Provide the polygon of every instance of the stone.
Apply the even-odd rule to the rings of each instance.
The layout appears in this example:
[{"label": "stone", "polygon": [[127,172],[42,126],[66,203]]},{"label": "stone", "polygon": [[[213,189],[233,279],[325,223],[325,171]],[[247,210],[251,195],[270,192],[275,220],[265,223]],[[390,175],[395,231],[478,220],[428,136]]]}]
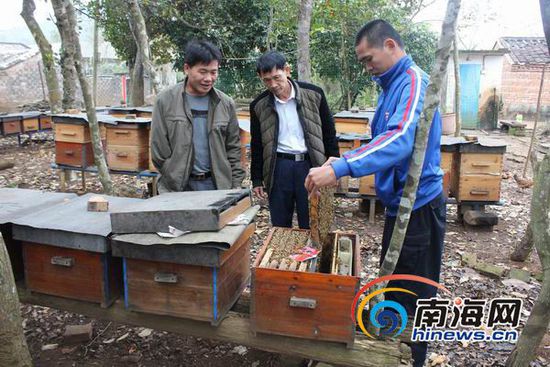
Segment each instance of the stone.
[{"label": "stone", "polygon": [[41,348],[42,351],[51,350],[53,350],[57,348],[58,346],[58,344],[45,344],[47,345],[43,345]]},{"label": "stone", "polygon": [[511,270],[510,268],[509,278],[516,279],[526,282],[529,282],[531,274],[530,273],[530,272],[525,270],[512,268]]},{"label": "stone", "polygon": [[93,329],[91,323],[81,325],[68,325],[65,330],[63,337],[64,344],[75,344],[91,340]]},{"label": "stone", "polygon": [[501,277],[505,274],[506,268],[486,263],[480,262],[478,261],[473,268],[483,274],[494,277]]},{"label": "stone", "polygon": [[498,224],[498,217],[495,213],[476,211],[478,210],[467,210],[464,214],[463,218],[466,223],[472,226],[493,226]]},{"label": "stone", "polygon": [[462,256],[462,263],[470,267],[474,267],[477,262],[477,255],[474,253],[463,253]]}]

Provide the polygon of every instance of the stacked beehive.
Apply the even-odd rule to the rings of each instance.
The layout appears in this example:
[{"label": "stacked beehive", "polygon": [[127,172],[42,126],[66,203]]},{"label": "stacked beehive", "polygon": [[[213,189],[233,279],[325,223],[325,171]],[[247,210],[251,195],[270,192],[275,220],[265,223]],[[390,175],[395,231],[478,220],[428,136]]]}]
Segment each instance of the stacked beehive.
[{"label": "stacked beehive", "polygon": [[[108,167],[113,170],[137,172],[148,169],[149,145],[149,128],[151,119],[147,117],[139,117],[128,114],[121,116],[97,114],[102,144],[106,157]],[[86,114],[56,114],[51,116],[55,125],[56,159],[57,164],[74,167],[85,168],[94,165],[94,159],[91,138],[91,134]]]},{"label": "stacked beehive", "polygon": [[28,112],[24,112],[0,115],[0,136],[6,136],[23,133],[30,133],[38,131],[51,129],[51,118],[47,113],[36,111],[30,111]]},{"label": "stacked beehive", "polygon": [[441,167],[446,175],[444,185],[449,195],[456,198],[458,202],[498,202],[500,198],[500,191],[503,162],[503,156],[506,150],[506,143],[489,139],[474,139],[469,141],[462,137],[443,137],[441,141]]},{"label": "stacked beehive", "polygon": [[[250,275],[250,238],[255,230],[255,225],[251,222],[258,208],[252,208],[249,190],[221,190],[215,191],[168,193],[153,197],[119,211],[112,213],[111,218],[114,235],[113,244],[114,256],[123,257],[125,304],[129,310],[208,321],[214,325],[218,324],[236,301],[246,286]],[[228,224],[240,216],[239,221]],[[162,237],[153,232],[163,232]],[[187,231],[193,231],[188,234],[181,234]],[[196,246],[202,243],[206,246]]]},{"label": "stacked beehive", "polygon": [[[81,113],[79,114],[56,114],[52,115],[52,120],[54,124],[56,152],[56,163],[62,165],[84,168],[94,165],[94,158],[91,140],[91,133],[88,124],[87,116]],[[105,148],[106,130],[104,125],[100,123],[100,135]]]},{"label": "stacked beehive", "polygon": [[[359,194],[371,196],[376,196],[374,181],[374,175],[368,175],[370,176],[365,176],[358,179],[351,178],[347,176],[340,179],[338,185],[338,192],[345,193],[353,191],[357,191]],[[371,139],[370,134],[346,133],[339,133],[338,136],[339,152],[341,156],[346,152],[356,149],[363,145],[367,144]]]},{"label": "stacked beehive", "polygon": [[[12,235],[14,242],[9,242],[10,258],[14,259],[19,280],[24,276],[26,287],[33,292],[97,303],[108,308],[124,289],[125,306],[130,310],[202,320],[217,325],[242,293],[250,277],[250,239],[255,230],[253,220],[258,208],[251,208],[250,192],[246,190],[174,193],[164,194],[147,200],[104,196],[99,199],[90,194],[79,197],[72,194],[46,194],[30,190],[0,189],[0,198],[9,197],[6,213],[0,212],[1,232]],[[168,225],[194,232],[169,238],[154,231],[171,232]],[[140,233],[120,234],[112,237],[112,232],[138,231]],[[0,209],[5,205],[0,200]]]}]

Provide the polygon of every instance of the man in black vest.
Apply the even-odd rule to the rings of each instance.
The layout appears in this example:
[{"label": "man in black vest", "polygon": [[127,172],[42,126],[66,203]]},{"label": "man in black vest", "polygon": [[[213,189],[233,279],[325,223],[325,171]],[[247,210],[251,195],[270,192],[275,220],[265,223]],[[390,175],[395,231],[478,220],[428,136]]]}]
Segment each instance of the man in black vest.
[{"label": "man in black vest", "polygon": [[299,227],[305,229],[309,228],[308,193],[304,186],[305,179],[311,167],[321,166],[329,156],[338,157],[339,153],[334,123],[324,92],[320,87],[307,83],[291,80],[290,75],[290,68],[282,54],[275,51],[270,51],[260,57],[257,62],[257,73],[267,90],[258,96],[250,105],[251,123],[251,178],[255,195],[262,198],[268,195],[272,226],[291,227],[293,214],[296,206]]}]

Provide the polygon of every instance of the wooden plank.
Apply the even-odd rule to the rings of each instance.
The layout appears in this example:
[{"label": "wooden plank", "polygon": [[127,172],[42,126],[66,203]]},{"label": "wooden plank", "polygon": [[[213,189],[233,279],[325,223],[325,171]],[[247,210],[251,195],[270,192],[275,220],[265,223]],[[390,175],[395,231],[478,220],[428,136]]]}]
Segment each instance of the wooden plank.
[{"label": "wooden plank", "polygon": [[243,213],[246,209],[250,208],[252,204],[250,196],[247,196],[238,201],[235,205],[233,205],[229,208],[222,212],[219,217],[219,229],[223,228],[228,223],[235,219],[239,215]]},{"label": "wooden plank", "polygon": [[452,169],[453,153],[454,152],[441,152],[441,158],[440,167],[445,171],[449,171]]},{"label": "wooden plank", "polygon": [[469,154],[462,153],[460,161],[460,175],[471,174],[478,174],[501,175],[502,171],[503,155],[501,154],[477,154],[473,153]]},{"label": "wooden plank", "polygon": [[145,128],[141,128],[135,124],[121,124],[114,126],[110,126],[106,128],[107,140],[107,146],[124,146],[147,147],[149,146],[149,130]]},{"label": "wooden plank", "polygon": [[[266,267],[270,261],[270,258],[273,252],[273,248],[269,248],[261,260],[259,267],[262,268]],[[294,269],[291,270],[295,270],[295,267]]]},{"label": "wooden plank", "polygon": [[91,143],[78,143],[60,142],[56,142],[55,148],[56,152],[56,163],[66,165],[78,167],[86,167],[94,165],[94,160],[93,151]]},{"label": "wooden plank", "polygon": [[338,343],[316,341],[272,335],[256,334],[251,333],[251,320],[244,314],[229,312],[227,316],[217,328],[207,323],[193,320],[125,311],[122,301],[118,301],[111,307],[106,309],[90,303],[31,293],[19,287],[19,296],[21,303],[34,304],[80,314],[93,318],[131,325],[152,328],[156,330],[164,331],[239,344],[273,353],[287,354],[291,353],[296,356],[342,366],[361,367],[400,366],[402,360],[410,360],[410,349],[398,340],[383,341],[366,339],[358,334],[355,344],[349,349]]},{"label": "wooden plank", "polygon": [[343,193],[348,192],[349,188],[349,181],[350,177],[348,176],[344,176],[339,179],[338,182],[337,192],[341,192]]},{"label": "wooden plank", "polygon": [[334,118],[336,131],[338,133],[350,133],[365,134],[369,133],[369,124],[367,120],[356,119],[342,118]]},{"label": "wooden plank", "polygon": [[4,135],[8,135],[18,133],[22,132],[21,131],[21,125],[20,121],[4,121],[3,123],[2,121],[3,129],[3,133]]},{"label": "wooden plank", "polygon": [[45,129],[51,129],[52,127],[52,121],[51,116],[47,115],[43,115],[39,117],[40,124],[40,128],[44,130]]},{"label": "wooden plank", "polygon": [[279,265],[279,270],[287,270],[290,264],[289,260],[285,258],[286,259],[282,259]]},{"label": "wooden plank", "polygon": [[235,243],[231,246],[229,250],[223,251],[220,257],[220,266],[222,266],[229,258],[233,257],[235,252],[242,246],[246,244],[246,243],[254,233],[256,229],[256,223],[250,223]]},{"label": "wooden plank", "polygon": [[459,183],[459,190],[457,198],[458,201],[498,201],[500,197],[500,192],[501,176],[479,175],[461,175]]},{"label": "wooden plank", "polygon": [[[358,279],[354,277],[341,276],[317,273],[284,271],[273,269],[254,269],[254,279],[252,300],[254,307],[253,317],[256,332],[268,333],[314,339],[337,341],[345,343],[351,343],[353,338],[354,321],[349,318],[349,311],[355,295]],[[316,304],[314,309],[293,307],[289,304],[291,297],[315,300]]]},{"label": "wooden plank", "polygon": [[91,142],[90,132],[87,126],[85,125],[69,124],[57,123],[54,125],[55,137],[55,141],[58,142],[83,143]]},{"label": "wooden plank", "polygon": [[258,253],[254,262],[253,267],[259,267],[261,261],[268,248],[268,244],[270,243],[276,228],[272,228],[268,233],[268,235],[260,249],[259,253]]},{"label": "wooden plank", "polygon": [[107,149],[107,163],[110,169],[115,170],[140,171],[146,169],[148,165],[149,152],[147,146],[142,147],[136,146],[114,145],[109,145]]},{"label": "wooden plank", "polygon": [[360,194],[369,195],[376,195],[375,186],[375,175],[373,174],[374,175],[364,176],[359,179],[359,192]]},{"label": "wooden plank", "polygon": [[237,300],[247,285],[250,278],[250,249],[251,241],[248,237],[244,245],[240,246],[237,252],[219,269],[218,278],[218,312],[216,321],[222,319]]},{"label": "wooden plank", "polygon": [[32,118],[28,119],[24,119],[23,122],[23,132],[36,131],[39,129],[39,119],[37,118]]},{"label": "wooden plank", "polygon": [[[190,318],[210,321],[212,317],[212,285],[213,281],[212,268],[206,267],[139,260],[126,258],[126,272],[129,309],[149,313]],[[175,274],[177,278],[177,283],[162,283],[155,280],[155,274]]]},{"label": "wooden plank", "polygon": [[[103,267],[101,261],[101,254],[87,251],[64,248],[28,242],[23,242],[23,253],[25,268],[25,279],[27,288],[32,291],[59,296],[100,303],[103,301],[102,285],[103,277]],[[65,265],[52,264],[54,257],[69,260]]]}]

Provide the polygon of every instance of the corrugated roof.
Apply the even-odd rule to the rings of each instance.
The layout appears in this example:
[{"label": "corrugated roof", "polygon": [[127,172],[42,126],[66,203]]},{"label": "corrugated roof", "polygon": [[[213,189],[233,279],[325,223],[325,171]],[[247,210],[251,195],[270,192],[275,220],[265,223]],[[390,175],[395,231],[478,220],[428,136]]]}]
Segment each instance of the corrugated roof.
[{"label": "corrugated roof", "polygon": [[550,57],[548,49],[548,46],[544,37],[504,37],[500,39],[500,41],[504,47],[510,50],[509,54],[514,64],[541,64],[550,63]]}]

